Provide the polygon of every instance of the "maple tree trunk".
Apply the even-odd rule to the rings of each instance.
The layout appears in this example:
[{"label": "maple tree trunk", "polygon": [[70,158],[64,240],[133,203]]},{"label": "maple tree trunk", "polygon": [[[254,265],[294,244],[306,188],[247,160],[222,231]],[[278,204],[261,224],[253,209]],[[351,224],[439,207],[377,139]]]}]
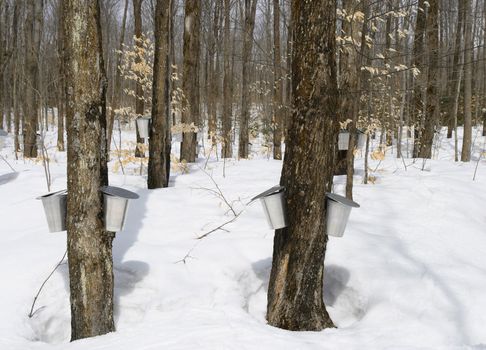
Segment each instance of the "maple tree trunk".
[{"label": "maple tree trunk", "polygon": [[152,122],[150,130],[149,149],[148,177],[147,182],[149,189],[168,187],[170,170],[170,132],[169,85],[169,57],[170,17],[171,9],[169,0],[157,0],[155,12],[155,42],[154,65],[152,99]]},{"label": "maple tree trunk", "polygon": [[291,330],[318,330],[334,326],[323,303],[323,286],[324,260],[327,243],[325,193],[331,190],[332,184],[338,128],[337,112],[339,108],[336,75],[336,42],[335,38],[336,20],[336,1],[330,0],[303,1],[292,0],[292,21],[294,28],[294,42],[292,60],[293,113],[288,130],[288,137],[280,184],[287,189],[285,193],[289,226],[275,232],[272,268],[268,292],[267,319],[270,325]]},{"label": "maple tree trunk", "polygon": [[439,76],[438,67],[439,61],[438,56],[439,52],[439,25],[438,20],[439,15],[438,0],[429,0],[428,12],[426,21],[427,23],[426,37],[428,54],[427,87],[426,93],[427,97],[426,106],[426,114],[424,120],[424,125],[420,137],[420,147],[418,156],[421,158],[431,158],[435,129],[438,124],[439,114],[438,80]]},{"label": "maple tree trunk", "polygon": [[[182,102],[182,123],[188,126],[193,123],[197,127],[200,123],[199,68],[200,40],[200,0],[185,0],[185,20],[183,38],[183,77],[182,88],[184,95]],[[180,160],[188,162],[195,162],[197,147],[197,138],[195,132],[183,132],[182,137]]]},{"label": "maple tree trunk", "polygon": [[230,43],[230,10],[231,4],[230,0],[224,0],[224,59],[223,96],[223,103],[222,126],[222,138],[223,140],[221,158],[232,158],[232,139],[231,135],[232,129],[232,101],[231,80]]},{"label": "maple tree trunk", "polygon": [[242,96],[240,126],[238,152],[240,158],[248,159],[249,149],[249,130],[250,108],[250,70],[253,39],[253,33],[255,21],[256,7],[257,0],[245,0],[245,14],[244,35],[243,50],[242,54],[243,58],[242,67]]},{"label": "maple tree trunk", "polygon": [[281,146],[283,135],[284,116],[283,103],[283,85],[281,69],[280,31],[280,11],[279,0],[273,0],[273,10],[274,18],[273,22],[274,38],[274,74],[275,80],[274,101],[273,140],[273,158],[278,160],[282,159],[282,151]]},{"label": "maple tree trunk", "polygon": [[469,162],[471,159],[472,133],[472,109],[471,105],[472,101],[472,74],[473,52],[473,34],[472,23],[473,17],[471,0],[464,0],[465,14],[464,52],[464,128],[462,149],[461,156],[461,161],[465,162]]},{"label": "maple tree trunk", "polygon": [[106,163],[106,87],[107,83],[103,60],[100,21],[100,9],[98,0],[69,0],[62,3],[64,50],[64,63],[67,101],[66,105],[68,138],[67,167],[67,233],[71,312],[71,340],[101,335],[115,330],[113,318],[113,292],[114,280],[113,275],[112,242],[115,233],[106,232],[103,221],[103,195],[99,188],[108,183]]},{"label": "maple tree trunk", "polygon": [[[143,49],[143,44],[140,40],[142,39],[142,0],[133,0],[134,22],[134,29],[135,45],[138,51]],[[144,112],[144,94],[142,84],[137,80],[135,88],[135,112],[137,117],[143,116]],[[136,129],[136,138],[137,146],[135,152],[135,157],[144,157],[144,154],[142,146],[144,142],[143,138],[139,136],[137,123],[135,123]],[[135,64],[140,64],[140,57],[137,56],[135,60]]]}]

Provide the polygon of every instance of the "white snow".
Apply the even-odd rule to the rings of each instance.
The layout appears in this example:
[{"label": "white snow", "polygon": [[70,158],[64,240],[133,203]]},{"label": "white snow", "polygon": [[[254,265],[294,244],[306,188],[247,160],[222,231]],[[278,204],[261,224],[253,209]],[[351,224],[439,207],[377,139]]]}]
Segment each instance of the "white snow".
[{"label": "white snow", "polygon": [[[200,240],[195,238],[233,218],[225,203],[207,189],[216,189],[211,180],[199,167],[204,167],[204,160],[190,166],[190,173],[172,172],[170,189],[146,190],[146,177],[138,175],[139,163],[125,166],[127,175],[110,173],[110,183],[137,192],[141,198],[131,203],[124,231],[117,234],[114,244],[116,333],[70,343],[70,315],[67,264],[62,264],[46,285],[36,305],[39,309],[32,319],[27,317],[35,293],[65,251],[67,233],[49,233],[42,206],[35,198],[47,192],[42,162],[14,158],[11,136],[0,153],[16,170],[15,174],[0,158],[0,349],[328,349],[486,349],[486,160],[479,160],[476,181],[472,180],[479,153],[484,150],[485,138],[475,129],[473,161],[469,163],[453,162],[453,141],[441,136],[432,161],[404,159],[406,166],[388,150],[385,161],[369,161],[377,183],[363,185],[363,156],[356,161],[355,199],[362,207],[353,211],[343,238],[330,238],[325,261],[325,303],[337,328],[316,332],[290,332],[266,325],[266,294],[270,270],[274,232],[268,229],[260,204],[246,205],[250,198],[279,182],[282,162],[268,159],[256,149],[250,161],[222,161],[211,157],[207,168],[237,213],[244,210],[236,221]],[[55,150],[55,131],[46,135],[53,181],[52,191],[66,188],[65,155]],[[343,193],[345,177],[336,177],[334,191]],[[123,141],[132,141],[135,135],[123,131]],[[112,170],[117,160],[115,156],[109,165]]]}]

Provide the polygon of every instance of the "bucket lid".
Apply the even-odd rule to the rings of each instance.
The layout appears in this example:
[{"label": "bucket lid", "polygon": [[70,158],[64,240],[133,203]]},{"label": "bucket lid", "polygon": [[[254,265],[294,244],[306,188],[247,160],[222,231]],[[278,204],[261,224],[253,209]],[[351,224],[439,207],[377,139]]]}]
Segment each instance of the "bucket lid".
[{"label": "bucket lid", "polygon": [[138,117],[137,120],[149,120],[152,118],[149,116],[140,116],[142,117]]},{"label": "bucket lid", "polygon": [[5,131],[1,129],[0,130],[0,137],[4,137],[8,136],[8,133]]},{"label": "bucket lid", "polygon": [[331,193],[326,193],[326,197],[332,200],[347,206],[358,208],[361,206],[357,203],[343,196],[337,194]]},{"label": "bucket lid", "polygon": [[103,186],[102,188],[101,186],[101,191],[105,194],[118,197],[129,199],[138,199],[139,195],[138,194],[128,190],[119,187],[111,186]]},{"label": "bucket lid", "polygon": [[278,186],[273,186],[273,187],[267,190],[252,198],[249,204],[256,200],[257,199],[263,198],[274,194],[279,193],[285,190],[285,188],[284,186],[276,185]]},{"label": "bucket lid", "polygon": [[35,199],[39,200],[52,196],[55,196],[67,194],[67,190],[66,189],[58,191],[54,192],[53,192],[40,196]]}]

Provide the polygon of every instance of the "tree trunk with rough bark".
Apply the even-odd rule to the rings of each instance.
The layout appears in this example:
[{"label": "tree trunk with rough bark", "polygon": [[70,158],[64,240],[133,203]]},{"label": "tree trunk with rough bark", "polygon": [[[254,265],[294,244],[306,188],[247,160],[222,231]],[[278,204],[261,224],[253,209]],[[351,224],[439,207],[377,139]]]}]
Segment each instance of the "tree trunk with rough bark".
[{"label": "tree trunk with rough bark", "polygon": [[222,149],[221,158],[232,158],[232,153],[232,99],[231,83],[232,79],[231,74],[230,30],[230,16],[231,4],[230,0],[224,0],[224,61],[223,66],[224,66],[223,89],[223,103],[222,126]]},{"label": "tree trunk with rough bark", "polygon": [[110,108],[111,106],[109,117],[107,121],[107,148],[109,153],[111,146],[114,125],[115,115],[115,111],[119,108],[121,92],[121,84],[122,80],[120,67],[123,47],[123,44],[125,40],[126,23],[128,8],[128,0],[125,1],[123,16],[119,41],[118,46],[118,52],[116,52],[116,67],[115,80],[113,90],[112,99],[110,104]]},{"label": "tree trunk with rough bark", "polygon": [[325,193],[331,190],[332,184],[338,128],[339,105],[336,72],[336,42],[335,38],[336,20],[336,1],[330,0],[300,1],[292,0],[292,18],[294,38],[292,61],[293,114],[290,122],[285,156],[280,183],[287,188],[285,192],[289,226],[283,229],[275,231],[273,261],[268,292],[267,319],[270,325],[290,330],[315,331],[334,326],[323,303],[323,288],[324,260],[327,242]]},{"label": "tree trunk with rough bark", "polygon": [[28,0],[26,8],[27,9],[25,27],[25,46],[26,52],[25,63],[25,82],[26,86],[25,91],[25,115],[23,132],[24,136],[24,156],[28,158],[36,158],[38,153],[36,138],[38,123],[39,97],[39,51],[41,31],[41,22],[43,18],[43,2],[36,0]]},{"label": "tree trunk with rough bark", "polygon": [[65,106],[65,77],[63,69],[63,17],[61,14],[61,9],[62,5],[60,2],[58,5],[58,34],[57,41],[58,57],[58,71],[59,79],[58,83],[57,102],[58,109],[57,114],[57,149],[61,152],[65,151],[64,136],[64,128]]},{"label": "tree trunk with rough bark", "polygon": [[[133,0],[134,31],[135,45],[137,48],[137,50],[142,50],[144,44],[141,42],[142,36],[142,4],[143,0]],[[144,94],[142,85],[138,80],[135,87],[135,112],[138,118],[144,115]],[[135,122],[136,130],[136,138],[137,146],[135,152],[135,157],[144,157],[143,149],[141,146],[144,142],[143,138],[140,137],[138,131],[138,126]],[[140,58],[136,56],[135,62],[136,64],[140,63]]]},{"label": "tree trunk with rough bark", "polygon": [[274,105],[273,136],[273,158],[278,160],[282,159],[282,140],[284,133],[283,129],[284,123],[283,95],[283,87],[281,63],[280,26],[280,11],[279,0],[273,0],[273,10],[274,18],[273,22],[274,36],[274,72],[275,82],[274,97],[273,101]]},{"label": "tree trunk with rough bark", "polygon": [[106,87],[107,83],[103,60],[100,21],[100,9],[98,0],[67,0],[62,3],[64,50],[64,61],[67,101],[66,105],[68,138],[67,167],[67,232],[71,311],[71,341],[75,340],[105,334],[115,330],[113,318],[113,291],[114,281],[113,274],[112,241],[115,234],[105,231],[103,219],[103,195],[99,188],[108,183],[106,163]]},{"label": "tree trunk with rough bark", "polygon": [[209,42],[208,46],[209,56],[209,72],[208,97],[208,135],[211,140],[212,146],[216,145],[217,123],[217,104],[219,85],[219,80],[217,74],[217,63],[218,59],[217,54],[217,43],[219,40],[219,24],[221,13],[221,0],[214,2],[214,20],[209,34]]},{"label": "tree trunk with rough bark", "polygon": [[[182,123],[188,126],[193,123],[198,127],[200,124],[200,106],[199,83],[200,30],[200,0],[185,0],[185,14],[183,40],[183,75],[182,88],[184,95],[182,102]],[[197,138],[195,132],[183,132],[183,136],[181,146],[180,161],[195,162],[197,150]]]},{"label": "tree trunk with rough bark", "polygon": [[428,0],[429,4],[427,12],[426,24],[426,38],[428,54],[428,59],[426,101],[426,114],[424,120],[423,128],[420,137],[419,148],[419,158],[431,158],[435,129],[438,124],[439,116],[439,95],[438,97],[439,61],[438,55],[439,47],[439,9],[438,0]]},{"label": "tree trunk with rough bark", "polygon": [[465,14],[465,28],[464,39],[465,43],[464,48],[464,128],[462,149],[461,156],[461,161],[465,162],[469,162],[471,159],[472,133],[472,110],[471,106],[472,100],[472,75],[473,53],[473,37],[472,20],[473,22],[472,5],[471,0],[464,0]]},{"label": "tree trunk with rough bark", "polygon": [[150,131],[149,146],[149,152],[148,175],[147,183],[149,189],[168,187],[170,171],[170,124],[169,93],[170,89],[169,82],[169,57],[171,9],[171,0],[157,0],[155,12],[155,46],[153,75],[152,104],[152,122]]},{"label": "tree trunk with rough bark", "polygon": [[239,145],[238,149],[239,157],[244,159],[248,158],[249,150],[249,131],[250,109],[250,77],[251,57],[253,42],[253,37],[257,0],[245,0],[245,9],[244,36],[242,58],[243,58],[242,67],[242,95],[241,112],[239,136]]},{"label": "tree trunk with rough bark", "polygon": [[425,50],[424,39],[426,24],[426,17],[425,13],[426,9],[425,4],[425,0],[418,0],[418,6],[416,24],[414,37],[413,58],[412,64],[421,71],[419,76],[415,78],[413,88],[413,100],[411,118],[414,125],[414,141],[413,156],[414,158],[418,157],[420,146],[419,142],[420,138],[420,132],[422,127],[423,113],[423,101],[424,97],[423,90],[423,80],[425,75],[423,71],[424,67],[424,54]]}]

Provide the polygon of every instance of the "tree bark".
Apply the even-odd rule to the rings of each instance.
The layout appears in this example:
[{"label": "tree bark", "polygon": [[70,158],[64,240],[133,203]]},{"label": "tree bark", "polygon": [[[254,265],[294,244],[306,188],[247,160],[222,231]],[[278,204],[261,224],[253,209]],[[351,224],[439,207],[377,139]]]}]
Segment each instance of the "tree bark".
[{"label": "tree bark", "polygon": [[253,36],[255,20],[257,0],[245,0],[245,9],[244,36],[242,58],[243,59],[242,66],[242,93],[241,112],[238,149],[239,157],[244,159],[248,158],[249,150],[249,131],[250,109],[251,102],[250,99],[250,80],[251,56],[253,44]]},{"label": "tree bark", "polygon": [[222,133],[223,144],[222,145],[222,158],[232,158],[232,139],[231,135],[232,129],[232,103],[231,80],[232,82],[230,67],[231,69],[230,54],[231,56],[230,47],[230,16],[231,4],[230,0],[224,0],[224,58],[223,97]]},{"label": "tree bark", "polygon": [[471,159],[472,133],[472,110],[471,106],[472,98],[472,75],[473,53],[473,37],[472,20],[473,22],[472,5],[471,0],[464,0],[465,14],[465,29],[464,38],[465,42],[464,49],[464,125],[463,140],[461,156],[461,162],[469,162]]},{"label": "tree bark", "polygon": [[426,101],[426,114],[424,120],[424,125],[420,137],[420,141],[419,158],[431,158],[435,129],[438,124],[439,116],[439,107],[438,84],[439,74],[438,69],[439,61],[438,57],[439,45],[439,6],[437,0],[429,0],[426,23],[426,38],[428,54],[428,59]]},{"label": "tree bark", "polygon": [[423,101],[424,97],[422,85],[424,64],[424,58],[423,56],[425,51],[424,44],[424,38],[426,25],[425,6],[425,0],[418,0],[418,4],[416,24],[414,37],[413,58],[413,65],[418,68],[421,72],[419,76],[415,78],[413,89],[413,99],[412,114],[411,118],[414,125],[414,141],[413,156],[414,158],[418,157],[420,146],[419,142],[420,138],[420,132],[422,127],[423,111]]},{"label": "tree bark", "polygon": [[282,159],[282,152],[281,145],[284,132],[283,131],[284,120],[283,97],[283,85],[281,69],[280,28],[280,11],[279,0],[273,0],[273,9],[274,19],[273,23],[274,37],[274,76],[275,80],[274,101],[273,99],[274,107],[273,134],[273,158],[278,160]]},{"label": "tree bark", "polygon": [[217,104],[219,85],[219,80],[217,74],[217,63],[218,59],[217,52],[217,42],[219,42],[219,24],[221,12],[221,0],[214,2],[214,17],[212,29],[209,34],[209,42],[208,46],[209,56],[209,74],[208,97],[208,132],[213,146],[216,145],[217,123]]},{"label": "tree bark", "polygon": [[65,150],[64,143],[64,128],[65,106],[65,77],[63,69],[63,17],[61,11],[62,4],[59,1],[58,8],[58,35],[57,39],[58,59],[58,73],[59,79],[58,83],[57,100],[58,109],[57,114],[57,145],[58,151],[62,152]]},{"label": "tree bark", "polygon": [[149,152],[148,175],[147,183],[149,189],[168,187],[170,168],[170,121],[169,98],[169,49],[171,0],[157,0],[155,22],[155,47],[153,77],[152,102],[152,122],[150,131],[149,146]]},{"label": "tree bark", "polygon": [[122,82],[120,66],[121,64],[121,53],[123,49],[123,44],[125,40],[126,22],[128,6],[128,0],[125,1],[123,16],[119,41],[118,46],[118,51],[116,54],[116,66],[115,81],[113,90],[112,98],[110,106],[110,114],[107,123],[107,149],[109,154],[111,145],[114,125],[115,115],[115,111],[119,108],[121,92],[121,82]]},{"label": "tree bark", "polygon": [[99,0],[66,0],[62,2],[63,10],[64,63],[66,79],[68,147],[67,186],[68,194],[67,207],[67,231],[71,310],[71,340],[101,335],[115,330],[113,318],[113,276],[112,243],[114,234],[105,231],[103,220],[103,195],[100,190],[100,186],[108,184],[106,162],[106,122],[105,113],[106,87],[107,83],[102,53]]},{"label": "tree bark", "polygon": [[37,147],[36,136],[38,124],[39,95],[39,49],[41,32],[40,25],[43,17],[42,12],[43,6],[43,1],[31,0],[27,0],[27,10],[25,26],[25,34],[26,62],[25,73],[26,77],[25,100],[24,139],[24,156],[28,158],[37,158]]},{"label": "tree bark", "polygon": [[[183,90],[184,94],[182,102],[182,123],[188,125],[192,123],[197,126],[200,124],[200,106],[199,83],[199,67],[200,45],[200,0],[185,0],[185,14],[183,40]],[[191,162],[195,162],[197,147],[197,140],[196,133],[192,132],[183,132],[180,157],[181,161]]]},{"label": "tree bark", "polygon": [[273,261],[268,292],[267,318],[270,325],[290,330],[318,330],[334,326],[323,303],[323,286],[324,260],[327,243],[325,193],[331,190],[333,178],[335,146],[337,142],[339,108],[335,58],[336,52],[335,30],[336,26],[336,1],[330,0],[300,1],[292,0],[292,22],[294,26],[294,44],[292,57],[293,113],[288,132],[288,137],[280,184],[286,187],[286,200],[289,226],[275,232]]},{"label": "tree bark", "polygon": [[[143,0],[133,0],[134,14],[134,31],[135,45],[138,50],[142,50],[143,46],[142,42],[140,41],[142,38],[142,11],[141,9]],[[144,94],[142,84],[137,80],[135,88],[135,112],[137,117],[143,116],[144,112]],[[135,122],[136,128],[136,138],[137,146],[135,152],[135,157],[144,157],[144,155],[141,146],[145,141],[139,136],[138,130],[138,126]],[[136,64],[140,63],[140,59],[137,55],[135,62]]]}]

